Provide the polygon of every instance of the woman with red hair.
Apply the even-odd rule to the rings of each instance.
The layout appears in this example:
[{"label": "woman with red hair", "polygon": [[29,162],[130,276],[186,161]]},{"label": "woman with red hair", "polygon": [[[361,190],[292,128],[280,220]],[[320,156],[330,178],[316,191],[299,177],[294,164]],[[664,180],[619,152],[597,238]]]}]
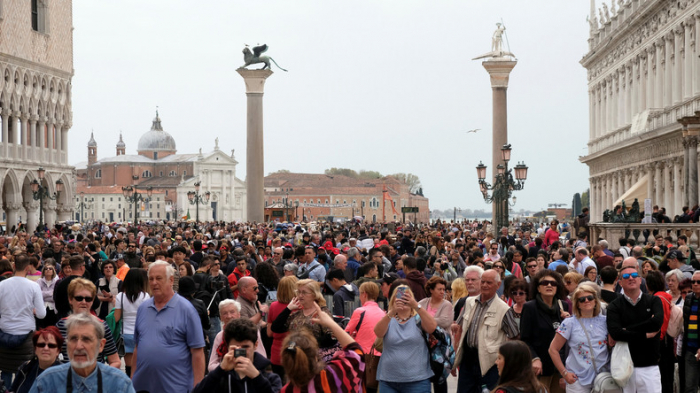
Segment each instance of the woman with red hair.
[{"label": "woman with red hair", "polygon": [[64,340],[59,330],[54,326],[49,326],[34,333],[32,339],[35,355],[32,359],[22,364],[16,374],[10,391],[16,393],[28,393],[35,380],[43,371],[52,366],[61,364],[58,358]]}]

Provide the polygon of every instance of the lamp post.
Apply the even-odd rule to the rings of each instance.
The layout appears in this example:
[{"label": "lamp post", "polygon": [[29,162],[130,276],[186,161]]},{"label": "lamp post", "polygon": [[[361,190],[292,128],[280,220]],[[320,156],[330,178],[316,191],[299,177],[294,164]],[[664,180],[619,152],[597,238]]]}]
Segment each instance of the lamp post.
[{"label": "lamp post", "polygon": [[[508,211],[509,199],[514,191],[522,190],[527,176],[528,167],[522,162],[517,165],[512,169],[507,168],[509,163],[511,154],[511,144],[506,144],[501,148],[502,156],[505,165],[498,165],[496,179],[493,185],[485,181],[486,177],[486,167],[482,162],[476,167],[480,189],[484,198],[487,203],[492,203],[496,213],[496,222],[493,228],[494,232],[498,233],[499,229],[508,226]],[[488,196],[488,191],[492,191],[492,195]],[[513,205],[515,202],[515,197],[513,197]]]},{"label": "lamp post", "polygon": [[288,200],[289,195],[287,191],[285,199],[285,205],[286,221],[289,222],[289,206],[290,208],[289,202],[289,198]]},{"label": "lamp post", "polygon": [[297,199],[294,203],[295,207],[295,220],[293,221],[299,221],[298,218],[298,212],[299,202]]},{"label": "lamp post", "polygon": [[[145,198],[143,194],[137,191],[137,185],[132,186],[128,186],[122,187],[124,197],[126,202],[134,204],[134,225],[138,225],[138,203],[141,202],[147,203],[150,202],[153,190],[151,186],[146,188],[147,195]],[[135,175],[131,177],[134,181],[138,180],[138,176]]]},{"label": "lamp post", "polygon": [[461,208],[455,207],[454,206],[453,215],[453,222],[456,223],[456,214],[458,211],[461,212]]},{"label": "lamp post", "polygon": [[199,204],[201,203],[203,204],[208,203],[209,199],[210,199],[211,193],[208,191],[203,194],[199,194],[201,182],[194,182],[195,191],[189,191],[187,194],[190,204],[196,205],[196,222],[199,223]]},{"label": "lamp post", "polygon": [[86,209],[90,208],[92,202],[94,202],[94,198],[90,198],[92,199],[86,202],[90,202],[90,206],[88,203],[85,203],[84,192],[80,192],[80,200],[77,206],[75,207],[80,209],[80,221],[82,224],[85,220],[84,219],[84,209]]},{"label": "lamp post", "polygon": [[45,173],[45,169],[41,166],[37,171],[38,176],[39,180],[35,179],[30,183],[30,185],[33,195],[33,200],[39,200],[40,204],[39,213],[39,227],[42,228],[44,227],[43,217],[44,203],[44,198],[47,198],[51,200],[56,200],[61,192],[63,191],[64,182],[60,179],[56,181],[56,191],[53,195],[49,194],[48,189],[44,187],[42,183],[44,179]]}]

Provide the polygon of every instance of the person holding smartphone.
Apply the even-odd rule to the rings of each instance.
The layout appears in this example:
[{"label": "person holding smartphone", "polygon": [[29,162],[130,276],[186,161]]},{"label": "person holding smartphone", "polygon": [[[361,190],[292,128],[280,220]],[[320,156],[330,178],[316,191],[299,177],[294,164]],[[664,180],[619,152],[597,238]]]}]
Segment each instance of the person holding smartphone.
[{"label": "person holding smartphone", "polygon": [[194,388],[193,393],[206,392],[216,392],[279,393],[282,387],[281,378],[276,374],[265,370],[272,364],[268,359],[255,351],[258,338],[257,327],[250,319],[238,318],[229,322],[224,329],[224,339],[228,345],[227,351],[218,367],[212,371]]}]

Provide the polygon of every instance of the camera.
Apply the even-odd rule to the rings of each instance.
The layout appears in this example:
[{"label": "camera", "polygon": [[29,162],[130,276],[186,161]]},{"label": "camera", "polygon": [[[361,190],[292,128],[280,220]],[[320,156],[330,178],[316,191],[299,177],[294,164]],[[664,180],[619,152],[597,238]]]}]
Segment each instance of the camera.
[{"label": "camera", "polygon": [[247,353],[246,354],[246,349],[242,348],[237,348],[239,349],[234,349],[234,358],[241,357],[246,357]]},{"label": "camera", "polygon": [[441,270],[446,271],[448,268],[448,263],[441,263],[440,268]]}]

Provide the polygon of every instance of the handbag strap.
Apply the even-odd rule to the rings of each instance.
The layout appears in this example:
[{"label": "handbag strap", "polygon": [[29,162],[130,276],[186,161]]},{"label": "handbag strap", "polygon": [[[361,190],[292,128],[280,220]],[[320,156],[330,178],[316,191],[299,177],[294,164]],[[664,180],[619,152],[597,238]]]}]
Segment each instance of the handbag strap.
[{"label": "handbag strap", "polygon": [[580,318],[574,318],[578,321],[582,328],[585,334],[591,353],[591,354],[590,358],[593,364],[595,370],[594,370],[597,374],[598,369],[596,364],[595,359],[593,348],[590,340],[589,335],[584,325],[581,321]]},{"label": "handbag strap", "polygon": [[359,332],[361,326],[363,321],[364,316],[366,311],[363,311],[360,316],[359,320],[354,330],[356,331],[354,332]]}]

